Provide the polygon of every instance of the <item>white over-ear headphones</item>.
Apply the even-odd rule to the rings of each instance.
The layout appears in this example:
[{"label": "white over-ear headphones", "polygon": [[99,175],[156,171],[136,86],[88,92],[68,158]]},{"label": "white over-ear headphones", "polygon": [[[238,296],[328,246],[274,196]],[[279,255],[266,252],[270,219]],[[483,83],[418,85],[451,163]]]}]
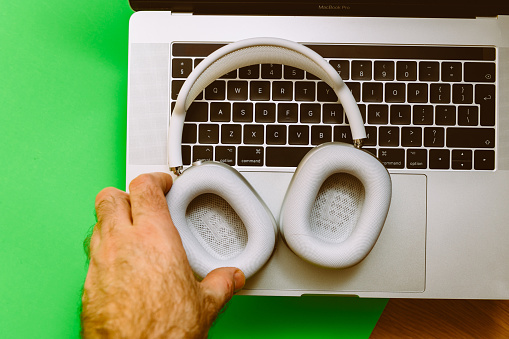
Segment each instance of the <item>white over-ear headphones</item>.
[{"label": "white over-ear headphones", "polygon": [[310,49],[298,43],[276,38],[256,38],[238,41],[218,49],[197,66],[182,86],[170,119],[168,139],[168,156],[170,169],[179,176],[167,196],[168,205],[172,219],[179,232],[191,266],[196,273],[203,277],[215,268],[228,266],[239,267],[248,278],[262,267],[269,258],[275,246],[277,228],[274,218],[265,204],[245,179],[232,167],[218,162],[208,161],[191,166],[181,176],[182,168],[181,140],[186,112],[193,101],[208,85],[221,76],[236,69],[255,64],[282,64],[302,69],[320,78],[334,90],[347,115],[355,145],[339,143],[326,143],[311,150],[300,163],[289,186],[281,209],[280,228],[285,241],[292,251],[305,260],[318,265],[331,268],[343,268],[357,264],[367,255],[374,245],[381,231],[389,208],[391,196],[391,179],[385,167],[372,155],[360,149],[366,136],[362,118],[353,96],[336,71],[319,55]]}]

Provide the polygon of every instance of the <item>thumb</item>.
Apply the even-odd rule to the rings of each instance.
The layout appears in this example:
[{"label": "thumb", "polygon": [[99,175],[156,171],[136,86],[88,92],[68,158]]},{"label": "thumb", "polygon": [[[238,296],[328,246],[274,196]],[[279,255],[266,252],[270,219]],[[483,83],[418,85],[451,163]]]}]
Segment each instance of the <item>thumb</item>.
[{"label": "thumb", "polygon": [[245,275],[240,269],[232,267],[221,267],[223,268],[218,268],[210,272],[201,282],[201,286],[204,291],[210,298],[209,300],[214,304],[212,306],[215,312],[219,312],[224,305],[230,300],[234,293],[244,287],[245,281]]}]

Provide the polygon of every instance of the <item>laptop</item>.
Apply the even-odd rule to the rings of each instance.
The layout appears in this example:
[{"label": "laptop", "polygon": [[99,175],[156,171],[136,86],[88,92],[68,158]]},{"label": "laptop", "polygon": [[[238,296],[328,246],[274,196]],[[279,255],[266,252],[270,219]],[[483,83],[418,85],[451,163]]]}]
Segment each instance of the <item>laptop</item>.
[{"label": "laptop", "polygon": [[[357,265],[344,269],[327,269],[312,265],[299,258],[279,238],[273,254],[265,266],[248,281],[242,294],[289,296],[315,294],[392,298],[509,299],[509,73],[509,2],[494,0],[472,1],[442,0],[370,1],[358,0],[250,1],[230,0],[226,1],[130,0],[135,12],[129,21],[129,44],[126,183],[139,174],[156,171],[168,172],[167,137],[170,112],[185,78],[209,54],[228,43],[252,37],[278,37],[302,43],[317,52],[338,71],[358,102],[366,127],[365,149],[376,155],[389,171],[393,187],[391,206],[381,234],[369,255]],[[348,122],[340,105],[331,100],[321,80],[301,70],[281,65],[265,64],[245,67],[222,76],[203,91],[189,109],[184,128],[182,149],[185,167],[198,160],[217,160],[234,167],[242,173],[266,203],[277,221],[285,193],[299,160],[313,147],[328,141],[352,142]]]}]

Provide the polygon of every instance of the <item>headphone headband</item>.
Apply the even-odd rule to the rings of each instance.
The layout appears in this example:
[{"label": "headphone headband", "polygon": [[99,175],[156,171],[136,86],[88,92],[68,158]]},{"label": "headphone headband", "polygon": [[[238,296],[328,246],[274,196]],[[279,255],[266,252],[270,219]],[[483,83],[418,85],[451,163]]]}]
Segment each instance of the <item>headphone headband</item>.
[{"label": "headphone headband", "polygon": [[366,138],[363,120],[356,102],[352,94],[333,67],[314,51],[298,43],[278,38],[255,38],[243,40],[226,45],[212,53],[193,70],[183,85],[178,96],[174,109],[171,115],[168,137],[168,164],[176,174],[182,166],[181,144],[183,127],[187,110],[195,98],[210,84],[222,75],[239,68],[255,64],[266,63],[282,64],[299,68],[313,74],[323,80],[333,89],[344,109],[349,121],[352,134],[356,147],[362,146],[361,140]]}]

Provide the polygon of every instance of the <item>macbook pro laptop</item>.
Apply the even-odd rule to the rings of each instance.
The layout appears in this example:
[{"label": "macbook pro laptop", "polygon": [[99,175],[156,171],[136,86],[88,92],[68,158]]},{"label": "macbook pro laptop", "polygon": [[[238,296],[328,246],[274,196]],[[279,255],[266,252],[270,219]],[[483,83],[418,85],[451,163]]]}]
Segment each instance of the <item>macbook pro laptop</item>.
[{"label": "macbook pro laptop", "polygon": [[[225,44],[247,38],[260,37],[278,37],[302,43],[323,56],[340,74],[358,102],[368,134],[364,148],[376,155],[390,172],[393,188],[392,202],[384,227],[373,249],[363,261],[353,267],[338,270],[319,268],[300,259],[279,239],[273,254],[265,266],[248,281],[242,293],[252,295],[281,295],[328,294],[391,298],[450,298],[509,299],[509,2],[497,0],[470,1],[442,0],[369,1],[359,0],[332,1],[322,0],[271,1],[211,0],[130,0],[135,12],[130,20],[129,46],[126,183],[139,174],[156,171],[170,172],[167,165],[167,136],[170,113],[185,78],[208,55]],[[225,75],[206,88],[189,109],[185,122],[182,148],[185,167],[198,160],[217,160],[233,166],[242,173],[266,203],[277,221],[286,189],[298,162],[311,148],[328,141],[352,142],[347,119],[320,79],[299,69],[280,65],[265,64],[245,67]]]}]

